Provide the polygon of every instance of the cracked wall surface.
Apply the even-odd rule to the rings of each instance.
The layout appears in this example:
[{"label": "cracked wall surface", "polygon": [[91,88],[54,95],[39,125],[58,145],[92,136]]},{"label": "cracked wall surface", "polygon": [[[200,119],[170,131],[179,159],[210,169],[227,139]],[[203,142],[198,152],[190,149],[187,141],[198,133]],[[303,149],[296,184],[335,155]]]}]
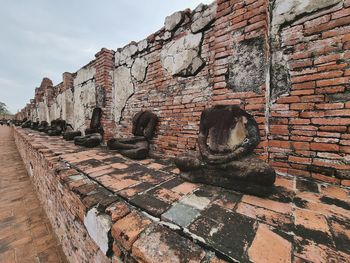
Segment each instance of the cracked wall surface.
[{"label": "cracked wall surface", "polygon": [[74,79],[74,103],[73,107],[74,111],[73,123],[72,123],[74,130],[79,130],[83,132],[88,126],[87,120],[91,119],[93,108],[97,107],[96,106],[96,92],[95,81],[94,77],[96,72],[94,68],[83,68],[77,72],[77,75]]}]

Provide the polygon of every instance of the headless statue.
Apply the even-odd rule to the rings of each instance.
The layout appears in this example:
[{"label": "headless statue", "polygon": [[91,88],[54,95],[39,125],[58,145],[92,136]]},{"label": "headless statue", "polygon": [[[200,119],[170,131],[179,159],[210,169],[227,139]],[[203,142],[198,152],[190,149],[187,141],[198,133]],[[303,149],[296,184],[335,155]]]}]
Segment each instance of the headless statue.
[{"label": "headless statue", "polygon": [[134,159],[143,159],[147,157],[149,152],[149,140],[153,137],[155,129],[158,119],[156,115],[149,111],[141,111],[134,116],[132,121],[133,125],[132,130],[133,137],[129,138],[110,139],[107,143],[108,148],[112,150],[116,150],[125,156]]},{"label": "headless statue", "polygon": [[51,122],[51,126],[49,128],[48,126],[47,132],[49,136],[59,136],[65,131],[66,127],[66,121],[61,119],[56,119]]},{"label": "headless statue", "polygon": [[47,128],[49,126],[47,121],[41,121],[38,127],[38,131],[40,132],[44,132]]},{"label": "headless statue", "polygon": [[29,127],[33,130],[38,130],[39,122],[40,121],[36,121],[31,123],[31,127]]},{"label": "headless statue", "polygon": [[102,113],[102,109],[100,108],[94,108],[91,119],[89,128],[85,130],[85,136],[76,136],[72,135],[74,139],[74,143],[77,145],[84,146],[90,148],[92,148],[98,146],[102,141],[102,139],[104,132],[103,128],[101,124]]},{"label": "headless statue", "polygon": [[82,136],[82,135],[81,131],[74,131],[73,128],[71,124],[67,124],[67,126],[66,131],[61,135],[63,135],[63,139],[67,140],[65,141],[70,141],[74,140],[75,137]]},{"label": "headless statue", "polygon": [[269,187],[273,185],[275,181],[275,170],[254,155],[253,151],[260,142],[259,132],[257,123],[252,116],[237,106],[215,106],[202,112],[200,123],[200,129],[198,139],[198,144],[200,152],[200,156],[181,156],[176,159],[175,163],[182,173],[181,177],[192,182],[209,184],[242,191],[248,191],[253,190],[257,186]]},{"label": "headless statue", "polygon": [[32,123],[32,121],[31,120],[28,120],[24,121],[24,123],[20,126],[23,128],[30,128]]}]

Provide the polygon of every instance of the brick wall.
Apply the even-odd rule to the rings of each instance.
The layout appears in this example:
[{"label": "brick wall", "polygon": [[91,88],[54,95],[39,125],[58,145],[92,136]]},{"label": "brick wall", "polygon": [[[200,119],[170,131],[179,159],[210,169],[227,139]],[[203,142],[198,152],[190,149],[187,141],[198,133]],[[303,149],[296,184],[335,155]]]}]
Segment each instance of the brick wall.
[{"label": "brick wall", "polygon": [[[115,136],[129,136],[131,131],[131,118],[141,109],[149,109],[156,113],[160,120],[151,150],[154,155],[173,156],[180,152],[195,151],[200,113],[204,108],[217,104],[237,104],[252,114],[258,122],[262,141],[256,151],[262,159],[270,162],[279,172],[314,178],[337,183],[349,177],[349,80],[349,41],[349,1],[336,0],[326,1],[305,1],[302,8],[293,0],[284,1],[250,0],[218,0],[214,18],[210,23],[195,33],[192,28],[198,14],[206,9],[186,10],[181,13],[182,20],[173,30],[165,27],[138,43],[132,42],[123,48],[114,51],[103,48],[87,66],[95,70],[93,77],[95,88],[96,103],[100,103],[98,97],[102,95],[103,123],[105,131],[105,141]],[[191,74],[173,74],[168,70],[162,57],[162,50],[192,34],[203,34],[197,51],[204,64],[198,71]],[[131,73],[136,60],[147,61],[145,78],[138,82]],[[127,80],[123,82],[130,86],[129,94],[118,93],[118,82],[121,76]],[[95,104],[84,110],[85,128],[89,123],[90,113]],[[20,115],[29,116],[36,104],[29,104]],[[126,96],[123,102],[119,102],[119,96]],[[127,75],[118,75],[121,68]],[[72,75],[75,80],[79,72]]]},{"label": "brick wall", "polygon": [[289,90],[274,100],[271,106],[269,142],[269,155],[270,163],[279,171],[295,175],[320,179],[325,181],[339,183],[341,179],[349,178],[350,165],[349,160],[350,146],[350,126],[349,82],[350,78],[349,65],[350,53],[349,49],[350,17],[350,1],[340,2],[329,8],[308,14],[304,14],[301,18],[292,21],[282,27],[279,32],[281,40],[279,48],[285,55],[290,77]]},{"label": "brick wall", "polygon": [[46,147],[41,147],[38,144],[34,145],[20,133],[14,132],[16,144],[26,168],[37,191],[36,192],[42,204],[60,242],[64,252],[69,262],[110,262],[105,255],[101,252],[99,248],[89,236],[83,223],[84,217],[89,206],[82,201],[78,194],[71,190],[75,186],[73,181],[69,181],[66,177],[58,175],[57,170],[59,167],[58,159],[56,155]]}]

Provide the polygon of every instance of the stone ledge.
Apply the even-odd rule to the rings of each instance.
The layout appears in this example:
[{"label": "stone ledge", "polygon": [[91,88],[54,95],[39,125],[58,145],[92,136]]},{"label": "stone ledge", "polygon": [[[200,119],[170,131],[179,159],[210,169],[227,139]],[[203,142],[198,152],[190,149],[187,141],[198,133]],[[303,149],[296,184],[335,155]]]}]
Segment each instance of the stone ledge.
[{"label": "stone ledge", "polygon": [[[277,180],[275,193],[266,198],[262,198],[225,190],[219,188],[185,182],[178,176],[178,170],[167,160],[163,161],[151,159],[140,161],[134,161],[102,148],[90,149],[82,148],[56,137],[49,137],[44,134],[22,128],[14,128],[17,145],[27,168],[32,177],[45,208],[55,229],[62,242],[68,237],[76,242],[63,246],[69,260],[73,262],[93,261],[110,262],[169,262],[207,262],[256,261],[259,256],[262,261],[267,262],[299,260],[326,261],[331,258],[342,262],[350,259],[350,250],[345,244],[349,243],[350,237],[346,232],[349,227],[350,211],[349,189],[318,182],[279,176]],[[79,230],[73,232],[72,225]]]}]

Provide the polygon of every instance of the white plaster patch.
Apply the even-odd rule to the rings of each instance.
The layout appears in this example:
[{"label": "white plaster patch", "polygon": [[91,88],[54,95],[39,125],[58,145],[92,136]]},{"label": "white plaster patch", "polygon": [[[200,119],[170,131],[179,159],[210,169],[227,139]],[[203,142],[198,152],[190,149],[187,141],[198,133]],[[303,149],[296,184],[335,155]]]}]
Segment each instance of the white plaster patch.
[{"label": "white plaster patch", "polygon": [[98,246],[103,253],[106,254],[109,248],[108,244],[109,242],[108,236],[108,232],[110,231],[112,223],[110,217],[105,214],[99,214],[98,210],[94,207],[94,208],[90,209],[84,218],[84,224],[90,236]]},{"label": "white plaster patch", "polygon": [[121,118],[122,114],[122,112],[128,100],[134,93],[134,86],[132,81],[130,69],[124,66],[122,66],[115,69],[114,74],[113,100],[114,106],[114,118],[116,122],[119,122]]},{"label": "white plaster patch", "polygon": [[172,75],[187,76],[194,75],[204,63],[203,59],[200,56],[200,46],[202,41],[203,35],[202,33],[193,34],[189,33],[177,40],[171,42],[164,46],[161,52],[161,61],[164,68]]},{"label": "white plaster patch", "polygon": [[148,64],[147,60],[144,58],[136,58],[132,66],[131,71],[132,76],[139,82],[143,82],[146,76],[146,75]]},{"label": "white plaster patch", "polygon": [[191,30],[194,34],[202,30],[208,26],[211,22],[213,22],[216,16],[217,7],[217,3],[216,2],[208,6],[206,6],[202,4],[200,5],[194,10],[193,21],[191,25]]},{"label": "white plaster patch", "polygon": [[183,16],[184,16],[182,11],[177,11],[179,12],[176,12],[171,15],[166,17],[165,20],[164,24],[165,30],[170,31],[172,31],[178,27],[183,20]]},{"label": "white plaster patch", "polygon": [[297,17],[303,14],[311,13],[316,11],[338,3],[343,0],[276,0],[275,5],[273,10],[272,21],[273,34],[277,33],[279,29],[279,26],[287,22],[293,21]]},{"label": "white plaster patch", "polygon": [[74,121],[72,124],[74,129],[77,130],[84,131],[85,127],[85,124],[86,120],[90,118],[92,114],[93,109],[96,105],[96,94],[95,83],[94,81],[90,81],[86,84],[87,85],[74,87]]},{"label": "white plaster patch", "polygon": [[86,67],[88,68],[83,68],[78,71],[77,70],[77,74],[73,81],[74,85],[75,86],[80,85],[94,78],[96,72],[95,68],[91,67]]}]

